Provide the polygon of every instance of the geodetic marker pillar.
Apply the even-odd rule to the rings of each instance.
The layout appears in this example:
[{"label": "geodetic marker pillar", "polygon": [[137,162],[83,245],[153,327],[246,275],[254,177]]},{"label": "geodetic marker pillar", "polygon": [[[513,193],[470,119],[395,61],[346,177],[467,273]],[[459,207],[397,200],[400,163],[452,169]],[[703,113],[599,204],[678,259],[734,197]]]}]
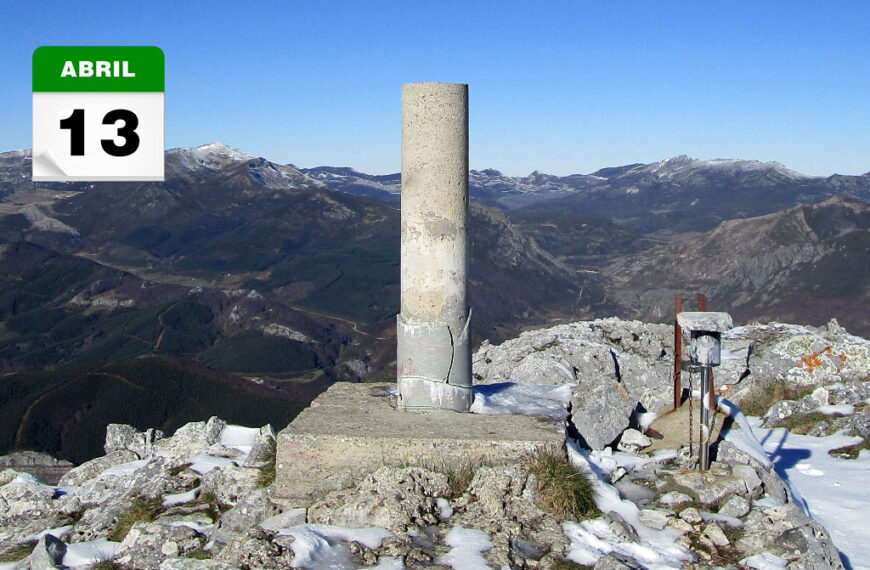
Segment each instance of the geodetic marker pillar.
[{"label": "geodetic marker pillar", "polygon": [[468,86],[463,84],[425,82],[404,84],[402,90],[401,282],[401,310],[397,320],[397,374],[399,393],[398,408],[408,411],[468,412],[473,398],[471,373],[470,316],[467,300],[468,137]]}]

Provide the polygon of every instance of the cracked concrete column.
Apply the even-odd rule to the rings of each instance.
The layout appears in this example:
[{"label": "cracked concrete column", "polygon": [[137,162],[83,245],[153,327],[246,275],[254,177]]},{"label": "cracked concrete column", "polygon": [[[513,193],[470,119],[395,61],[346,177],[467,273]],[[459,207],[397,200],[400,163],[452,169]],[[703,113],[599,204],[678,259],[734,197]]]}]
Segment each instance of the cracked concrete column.
[{"label": "cracked concrete column", "polygon": [[467,303],[468,132],[468,85],[427,82],[404,84],[402,90],[401,282],[401,308],[397,325],[397,373],[399,392],[398,408],[408,411],[448,412],[468,412],[473,398],[471,374],[470,313]]}]

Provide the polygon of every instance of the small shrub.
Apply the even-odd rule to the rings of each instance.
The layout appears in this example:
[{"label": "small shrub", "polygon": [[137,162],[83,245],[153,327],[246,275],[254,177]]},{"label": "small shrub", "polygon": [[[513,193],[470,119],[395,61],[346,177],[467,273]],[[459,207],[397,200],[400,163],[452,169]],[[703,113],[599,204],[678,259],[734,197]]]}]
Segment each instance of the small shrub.
[{"label": "small shrub", "polygon": [[449,498],[456,498],[462,496],[468,489],[478,469],[483,466],[483,462],[467,460],[456,463],[445,469],[445,473],[448,479],[449,494]]},{"label": "small shrub", "polygon": [[197,549],[185,554],[185,557],[193,559],[203,560],[212,559],[211,552],[207,551],[202,548]]},{"label": "small shrub", "polygon": [[580,520],[597,515],[598,511],[594,500],[592,484],[584,475],[580,473],[569,463],[561,450],[552,447],[540,448],[525,460],[530,472],[536,477],[538,484],[537,502],[541,508],[562,518],[572,518]]},{"label": "small shrub", "polygon": [[229,507],[221,503],[213,491],[206,491],[200,493],[196,499],[196,503],[208,505],[209,509],[209,514],[214,521],[219,520],[221,516]]},{"label": "small shrub", "polygon": [[145,522],[152,522],[163,509],[161,498],[152,499],[148,499],[144,497],[137,497],[134,501],[133,505],[119,516],[118,520],[108,538],[111,541],[121,542],[135,523],[140,521]]},{"label": "small shrub", "polygon": [[468,489],[478,469],[484,466],[491,466],[491,462],[479,458],[469,459],[464,460],[449,462],[442,460],[437,461],[433,460],[425,461],[422,465],[418,464],[406,463],[405,467],[421,467],[430,471],[443,474],[447,477],[448,483],[448,494],[447,498],[456,498],[462,496]]},{"label": "small shrub", "polygon": [[818,412],[810,412],[805,414],[794,414],[776,423],[774,427],[783,427],[795,434],[804,435],[810,431],[814,426],[820,422],[827,420],[830,417]]},{"label": "small shrub", "polygon": [[31,554],[37,542],[26,542],[14,545],[8,548],[1,553],[0,554],[0,563],[11,562],[17,562],[26,558]]},{"label": "small shrub", "polygon": [[[866,450],[870,451],[870,438],[863,438],[861,442],[852,445],[830,450],[828,452],[831,456],[843,459],[857,459],[862,450]],[[851,434],[852,436],[863,437],[854,429]]]},{"label": "small shrub", "polygon": [[755,385],[743,399],[739,403],[740,408],[744,415],[751,416],[764,416],[773,404],[782,400],[797,400],[812,392],[813,388],[790,386],[782,381],[776,381]]}]

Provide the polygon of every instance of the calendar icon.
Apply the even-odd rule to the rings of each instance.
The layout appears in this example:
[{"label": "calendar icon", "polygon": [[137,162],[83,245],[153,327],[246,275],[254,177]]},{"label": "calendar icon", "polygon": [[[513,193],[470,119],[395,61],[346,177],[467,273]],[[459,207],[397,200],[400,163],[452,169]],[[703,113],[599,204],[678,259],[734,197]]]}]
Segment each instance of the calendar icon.
[{"label": "calendar icon", "polygon": [[41,46],[33,52],[33,140],[32,181],[164,181],[164,55],[161,49],[153,46]]}]

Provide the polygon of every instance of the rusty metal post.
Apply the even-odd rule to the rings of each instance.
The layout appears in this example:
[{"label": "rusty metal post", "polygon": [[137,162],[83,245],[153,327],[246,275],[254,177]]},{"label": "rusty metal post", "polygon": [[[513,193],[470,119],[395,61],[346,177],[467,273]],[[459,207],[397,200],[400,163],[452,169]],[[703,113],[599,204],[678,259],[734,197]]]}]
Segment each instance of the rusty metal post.
[{"label": "rusty metal post", "polygon": [[676,294],[675,299],[674,324],[674,406],[675,410],[680,407],[681,403],[682,388],[681,383],[681,374],[682,368],[681,364],[682,358],[682,330],[677,320],[677,316],[682,310],[682,294]]}]

